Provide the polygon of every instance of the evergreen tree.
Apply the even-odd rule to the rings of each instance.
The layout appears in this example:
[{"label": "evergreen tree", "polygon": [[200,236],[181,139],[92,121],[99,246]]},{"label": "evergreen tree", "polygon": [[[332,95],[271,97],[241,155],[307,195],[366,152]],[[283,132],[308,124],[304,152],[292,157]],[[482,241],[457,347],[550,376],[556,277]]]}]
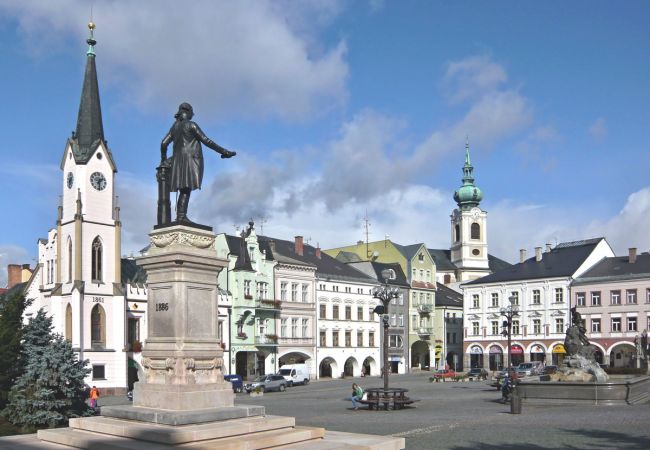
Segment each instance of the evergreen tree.
[{"label": "evergreen tree", "polygon": [[66,424],[69,418],[90,415],[90,411],[85,402],[86,390],[84,379],[91,371],[87,366],[88,361],[79,361],[70,343],[60,335],[52,334],[52,320],[41,310],[28,324],[24,333],[25,372],[18,378],[9,395],[9,401],[3,413],[13,424],[27,427],[58,426]]},{"label": "evergreen tree", "polygon": [[21,361],[21,344],[23,324],[22,319],[23,314],[26,304],[22,291],[22,284],[17,288],[9,291],[0,297],[0,410],[6,405],[10,389],[22,372],[24,365]]}]

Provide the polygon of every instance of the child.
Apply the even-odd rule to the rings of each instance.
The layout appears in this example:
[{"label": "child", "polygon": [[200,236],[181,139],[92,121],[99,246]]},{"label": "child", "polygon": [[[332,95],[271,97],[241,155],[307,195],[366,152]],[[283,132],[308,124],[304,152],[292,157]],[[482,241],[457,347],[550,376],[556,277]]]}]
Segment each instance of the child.
[{"label": "child", "polygon": [[91,390],[89,395],[90,399],[90,405],[93,409],[97,407],[97,401],[100,395],[99,394],[99,390],[95,387],[97,386],[93,386]]}]

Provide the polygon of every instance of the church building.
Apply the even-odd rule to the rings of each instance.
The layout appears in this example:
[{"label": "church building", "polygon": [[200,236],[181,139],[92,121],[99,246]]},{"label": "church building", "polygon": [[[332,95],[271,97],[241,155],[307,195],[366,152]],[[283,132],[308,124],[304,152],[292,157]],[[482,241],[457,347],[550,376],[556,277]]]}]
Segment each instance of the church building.
[{"label": "church building", "polygon": [[60,162],[62,195],[55,227],[48,232],[47,238],[38,240],[38,264],[33,275],[25,287],[26,298],[32,301],[25,314],[26,321],[42,307],[53,319],[54,332],[61,334],[71,342],[80,359],[89,359],[92,370],[86,381],[88,385],[94,385],[108,393],[124,392],[136,377],[137,364],[133,358],[140,350],[140,327],[146,319],[146,292],[141,273],[130,259],[124,261],[127,279],[123,280],[123,268],[120,254],[121,225],[115,189],[116,164],[104,136],[95,58],[94,25],[91,21],[83,84],[76,128],[67,142]]}]

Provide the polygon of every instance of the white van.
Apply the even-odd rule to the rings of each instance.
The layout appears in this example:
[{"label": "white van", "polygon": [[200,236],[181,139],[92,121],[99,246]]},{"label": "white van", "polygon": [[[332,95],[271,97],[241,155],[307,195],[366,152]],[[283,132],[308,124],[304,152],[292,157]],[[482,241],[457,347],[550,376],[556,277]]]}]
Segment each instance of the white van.
[{"label": "white van", "polygon": [[287,381],[289,386],[296,384],[308,384],[310,379],[309,371],[308,370],[306,364],[289,364],[281,367],[278,374],[284,377]]}]

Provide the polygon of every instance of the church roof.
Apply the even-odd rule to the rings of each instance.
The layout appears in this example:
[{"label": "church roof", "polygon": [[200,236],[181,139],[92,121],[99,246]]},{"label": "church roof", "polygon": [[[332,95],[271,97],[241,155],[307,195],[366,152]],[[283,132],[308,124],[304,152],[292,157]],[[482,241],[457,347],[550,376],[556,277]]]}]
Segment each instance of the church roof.
[{"label": "church roof", "polygon": [[123,283],[128,284],[145,284],[147,281],[147,273],[141,266],[137,264],[136,260],[132,258],[121,258],[121,279]]},{"label": "church roof", "polygon": [[104,134],[100,99],[94,48],[96,42],[93,37],[94,24],[89,24],[90,36],[87,41],[89,45],[78,113],[76,129],[72,136],[68,139],[68,143],[71,147],[76,164],[86,164],[94,154],[99,145],[103,144],[108,157],[115,171],[115,165],[110,151],[105,140]]},{"label": "church roof", "polygon": [[604,238],[595,238],[586,240],[561,243],[554,248],[542,254],[542,259],[538,262],[534,256],[521,263],[513,265],[486,276],[463,284],[464,286],[477,285],[500,282],[519,281],[531,279],[566,277],[571,277]]}]

